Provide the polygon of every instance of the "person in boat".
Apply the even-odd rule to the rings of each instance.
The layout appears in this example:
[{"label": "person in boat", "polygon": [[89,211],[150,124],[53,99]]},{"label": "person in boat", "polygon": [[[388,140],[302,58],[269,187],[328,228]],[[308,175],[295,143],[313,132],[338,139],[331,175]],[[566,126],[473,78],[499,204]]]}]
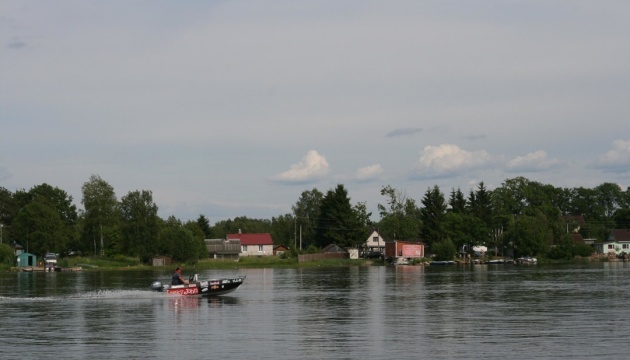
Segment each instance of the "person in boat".
[{"label": "person in boat", "polygon": [[182,273],[183,269],[181,267],[177,267],[175,270],[174,274],[172,276],[172,285],[178,285],[187,284],[190,282],[189,281],[184,279],[182,275]]}]

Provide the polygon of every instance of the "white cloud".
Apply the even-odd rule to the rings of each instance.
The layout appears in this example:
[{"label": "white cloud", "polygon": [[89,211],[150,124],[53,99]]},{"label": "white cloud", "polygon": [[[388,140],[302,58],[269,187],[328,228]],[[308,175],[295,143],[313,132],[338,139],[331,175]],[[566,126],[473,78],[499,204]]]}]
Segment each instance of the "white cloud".
[{"label": "white cloud", "polygon": [[531,152],[523,156],[519,156],[509,161],[506,165],[507,171],[512,172],[537,172],[551,169],[560,166],[561,162],[557,159],[548,159],[546,151],[541,150]]},{"label": "white cloud", "polygon": [[273,177],[272,180],[283,182],[300,184],[312,182],[323,178],[329,171],[329,165],[325,157],[321,155],[315,150],[310,150],[298,164],[291,165],[290,169]]},{"label": "white cloud", "polygon": [[630,140],[626,141],[622,140],[615,140],[613,143],[613,149],[598,158],[596,162],[592,163],[590,167],[604,170],[608,172],[623,173],[630,171]]},{"label": "white cloud", "polygon": [[438,146],[426,146],[421,154],[419,159],[413,170],[412,178],[418,180],[422,179],[443,178],[457,176],[469,171],[472,171],[484,168],[496,162],[494,158],[484,150],[474,151],[466,151],[453,144],[443,144]]},{"label": "white cloud", "polygon": [[379,164],[376,164],[364,167],[357,170],[355,175],[355,179],[359,181],[366,181],[375,180],[380,174],[384,172],[383,167]]}]

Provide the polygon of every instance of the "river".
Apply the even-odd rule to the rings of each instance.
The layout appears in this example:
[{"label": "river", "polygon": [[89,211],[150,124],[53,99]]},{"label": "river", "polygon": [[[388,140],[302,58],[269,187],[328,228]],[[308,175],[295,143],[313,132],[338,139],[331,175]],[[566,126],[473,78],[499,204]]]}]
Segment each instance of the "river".
[{"label": "river", "polygon": [[471,359],[630,359],[630,264],[618,262],[568,266],[514,265],[359,267],[288,269],[239,269],[201,272],[200,277],[246,275],[245,285],[227,296],[212,298],[192,298],[172,297],[149,291],[149,285],[154,279],[169,280],[170,273],[162,271],[97,271],[42,273],[0,273],[0,359],[56,358],[65,359],[176,359]]}]

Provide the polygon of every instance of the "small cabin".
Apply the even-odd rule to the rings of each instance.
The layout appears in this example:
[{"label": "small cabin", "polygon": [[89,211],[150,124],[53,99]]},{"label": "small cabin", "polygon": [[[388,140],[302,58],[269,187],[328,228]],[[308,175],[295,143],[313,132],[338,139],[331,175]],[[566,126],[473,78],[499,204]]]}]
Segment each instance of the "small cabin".
[{"label": "small cabin", "polygon": [[168,266],[172,264],[172,258],[169,256],[155,256],[150,259],[150,261],[152,266]]},{"label": "small cabin", "polygon": [[22,253],[16,256],[17,260],[17,262],[16,266],[19,267],[32,267],[37,266],[37,256],[33,254],[25,252]]}]

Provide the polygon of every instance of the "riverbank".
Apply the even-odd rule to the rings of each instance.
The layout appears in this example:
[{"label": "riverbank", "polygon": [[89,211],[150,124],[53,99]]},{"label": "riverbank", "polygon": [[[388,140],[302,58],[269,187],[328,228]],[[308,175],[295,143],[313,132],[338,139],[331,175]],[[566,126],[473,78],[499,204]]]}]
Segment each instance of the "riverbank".
[{"label": "riverbank", "polygon": [[[195,263],[175,263],[171,265],[156,267],[141,262],[138,258],[117,256],[111,258],[105,257],[72,257],[60,259],[59,263],[62,268],[80,268],[84,271],[107,270],[129,270],[170,269],[180,265],[185,268],[187,272],[198,270],[229,269],[240,268],[298,268],[321,267],[358,266],[366,266],[383,265],[383,262],[366,259],[359,259],[355,260],[345,259],[330,259],[299,263],[296,259],[285,259],[277,257],[243,257],[236,261],[232,260],[203,259]],[[11,271],[12,267],[0,265],[0,271]]]},{"label": "riverbank", "polygon": [[[243,257],[236,261],[231,260],[204,259],[194,263],[175,263],[171,265],[156,267],[141,262],[138,258],[119,256],[112,257],[67,257],[59,260],[59,266],[65,269],[80,269],[84,271],[109,270],[137,270],[160,269],[170,269],[180,265],[188,271],[222,269],[253,268],[304,268],[327,267],[358,266],[385,266],[384,262],[378,260],[362,259],[330,259],[299,263],[297,259],[273,257]],[[623,261],[624,260],[610,258],[606,256],[593,256],[586,258],[577,257],[570,260],[555,260],[544,258],[538,258],[538,264],[543,265],[582,264],[593,262]],[[0,266],[0,271],[12,271],[13,267],[4,264]],[[423,265],[429,262],[429,258],[406,266]]]}]

